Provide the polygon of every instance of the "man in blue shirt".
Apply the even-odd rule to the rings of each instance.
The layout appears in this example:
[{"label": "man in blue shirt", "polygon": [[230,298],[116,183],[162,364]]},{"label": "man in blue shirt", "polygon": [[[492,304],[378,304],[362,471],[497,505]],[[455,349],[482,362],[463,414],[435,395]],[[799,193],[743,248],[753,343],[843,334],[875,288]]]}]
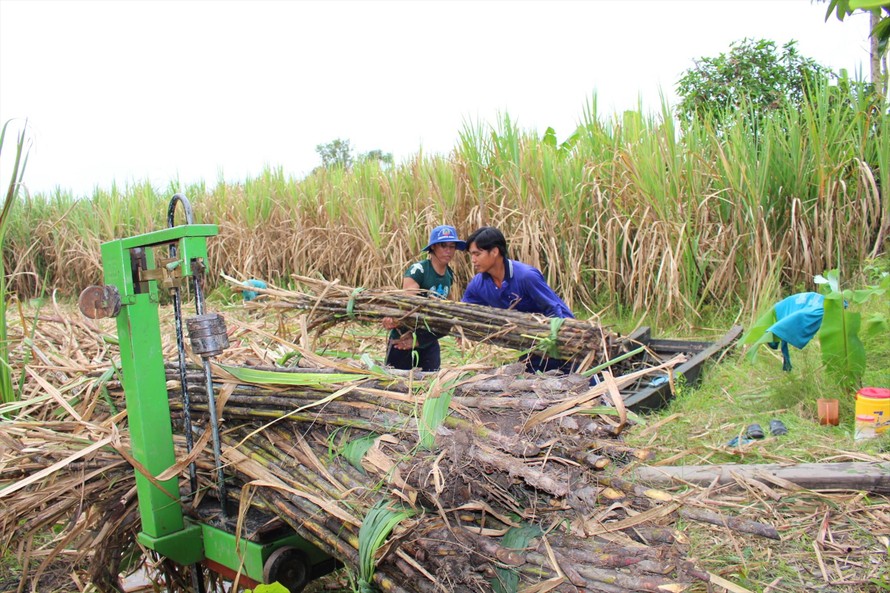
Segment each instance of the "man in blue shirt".
[{"label": "man in blue shirt", "polygon": [[[467,287],[462,298],[463,302],[544,315],[549,317],[570,318],[575,317],[569,308],[547,283],[540,271],[534,267],[508,258],[506,239],[500,230],[494,227],[482,227],[469,236],[466,241],[471,261],[477,273]],[[558,369],[569,372],[570,366],[567,361],[530,354],[524,360],[530,372]]]}]

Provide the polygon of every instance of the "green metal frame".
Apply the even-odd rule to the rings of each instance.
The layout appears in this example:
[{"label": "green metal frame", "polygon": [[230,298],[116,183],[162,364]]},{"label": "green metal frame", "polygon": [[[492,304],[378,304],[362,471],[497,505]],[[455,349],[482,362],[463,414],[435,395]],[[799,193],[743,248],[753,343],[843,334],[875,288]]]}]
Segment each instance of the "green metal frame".
[{"label": "green metal frame", "polygon": [[178,261],[168,265],[168,269],[178,269],[182,278],[194,275],[193,262],[207,260],[207,238],[218,235],[217,225],[190,224],[105,243],[101,246],[105,283],[116,287],[120,293],[121,309],[116,319],[121,355],[122,383],[125,393],[133,457],[143,467],[137,468],[136,483],[142,530],[137,537],[142,544],[180,564],[193,564],[207,558],[259,582],[263,581],[263,563],[274,550],[285,545],[292,545],[305,551],[313,562],[326,558],[324,554],[296,534],[261,545],[206,524],[192,524],[183,517],[178,479],[157,480],[153,478],[176,463],[161,340],[157,281],[136,282],[132,265],[132,249],[144,249],[147,270],[155,269],[155,259],[151,248],[176,243]]},{"label": "green metal frame", "polygon": [[306,553],[310,564],[317,564],[329,557],[294,533],[269,543],[260,544],[255,542],[237,538],[231,533],[206,524],[202,524],[205,557],[231,569],[235,572],[239,571],[257,582],[262,582],[264,565],[269,556],[277,549],[284,546],[292,546],[300,549]]}]

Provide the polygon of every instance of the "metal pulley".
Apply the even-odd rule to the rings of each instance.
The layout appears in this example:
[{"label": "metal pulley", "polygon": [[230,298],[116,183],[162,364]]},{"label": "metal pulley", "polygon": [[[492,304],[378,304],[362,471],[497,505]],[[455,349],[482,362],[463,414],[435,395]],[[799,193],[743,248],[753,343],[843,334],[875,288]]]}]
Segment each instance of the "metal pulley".
[{"label": "metal pulley", "polygon": [[220,354],[229,346],[229,342],[224,318],[219,313],[209,313],[186,318],[186,324],[193,352],[205,359]]},{"label": "metal pulley", "polygon": [[78,306],[83,315],[92,319],[99,319],[111,317],[116,317],[120,312],[122,304],[119,291],[117,287],[112,285],[106,285],[102,286],[90,286],[84,289],[81,293],[78,300]]}]

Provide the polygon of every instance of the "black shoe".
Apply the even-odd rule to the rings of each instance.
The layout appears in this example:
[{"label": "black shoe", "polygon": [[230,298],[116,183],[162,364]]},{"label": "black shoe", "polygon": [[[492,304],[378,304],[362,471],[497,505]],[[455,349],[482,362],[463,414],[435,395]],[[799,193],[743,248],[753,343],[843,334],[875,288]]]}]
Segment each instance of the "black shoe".
[{"label": "black shoe", "polygon": [[784,435],[788,433],[788,429],[781,420],[776,419],[772,419],[769,423],[769,428],[771,435],[775,436],[779,436]]},{"label": "black shoe", "polygon": [[763,439],[765,435],[760,425],[755,423],[748,426],[745,433],[746,437],[754,439]]}]

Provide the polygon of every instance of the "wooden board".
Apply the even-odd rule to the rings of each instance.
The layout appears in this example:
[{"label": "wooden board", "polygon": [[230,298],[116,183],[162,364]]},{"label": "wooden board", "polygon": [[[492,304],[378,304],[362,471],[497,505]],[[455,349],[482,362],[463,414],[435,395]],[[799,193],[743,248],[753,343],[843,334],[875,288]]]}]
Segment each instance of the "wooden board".
[{"label": "wooden board", "polygon": [[782,485],[782,481],[790,482],[800,487],[815,490],[851,490],[885,494],[890,492],[890,463],[846,462],[842,463],[805,463],[789,465],[771,464],[740,465],[736,464],[685,466],[639,466],[633,472],[631,480],[655,486],[664,486],[688,483],[707,487],[717,479],[717,485],[739,483],[735,476],[761,481],[771,485]]}]

